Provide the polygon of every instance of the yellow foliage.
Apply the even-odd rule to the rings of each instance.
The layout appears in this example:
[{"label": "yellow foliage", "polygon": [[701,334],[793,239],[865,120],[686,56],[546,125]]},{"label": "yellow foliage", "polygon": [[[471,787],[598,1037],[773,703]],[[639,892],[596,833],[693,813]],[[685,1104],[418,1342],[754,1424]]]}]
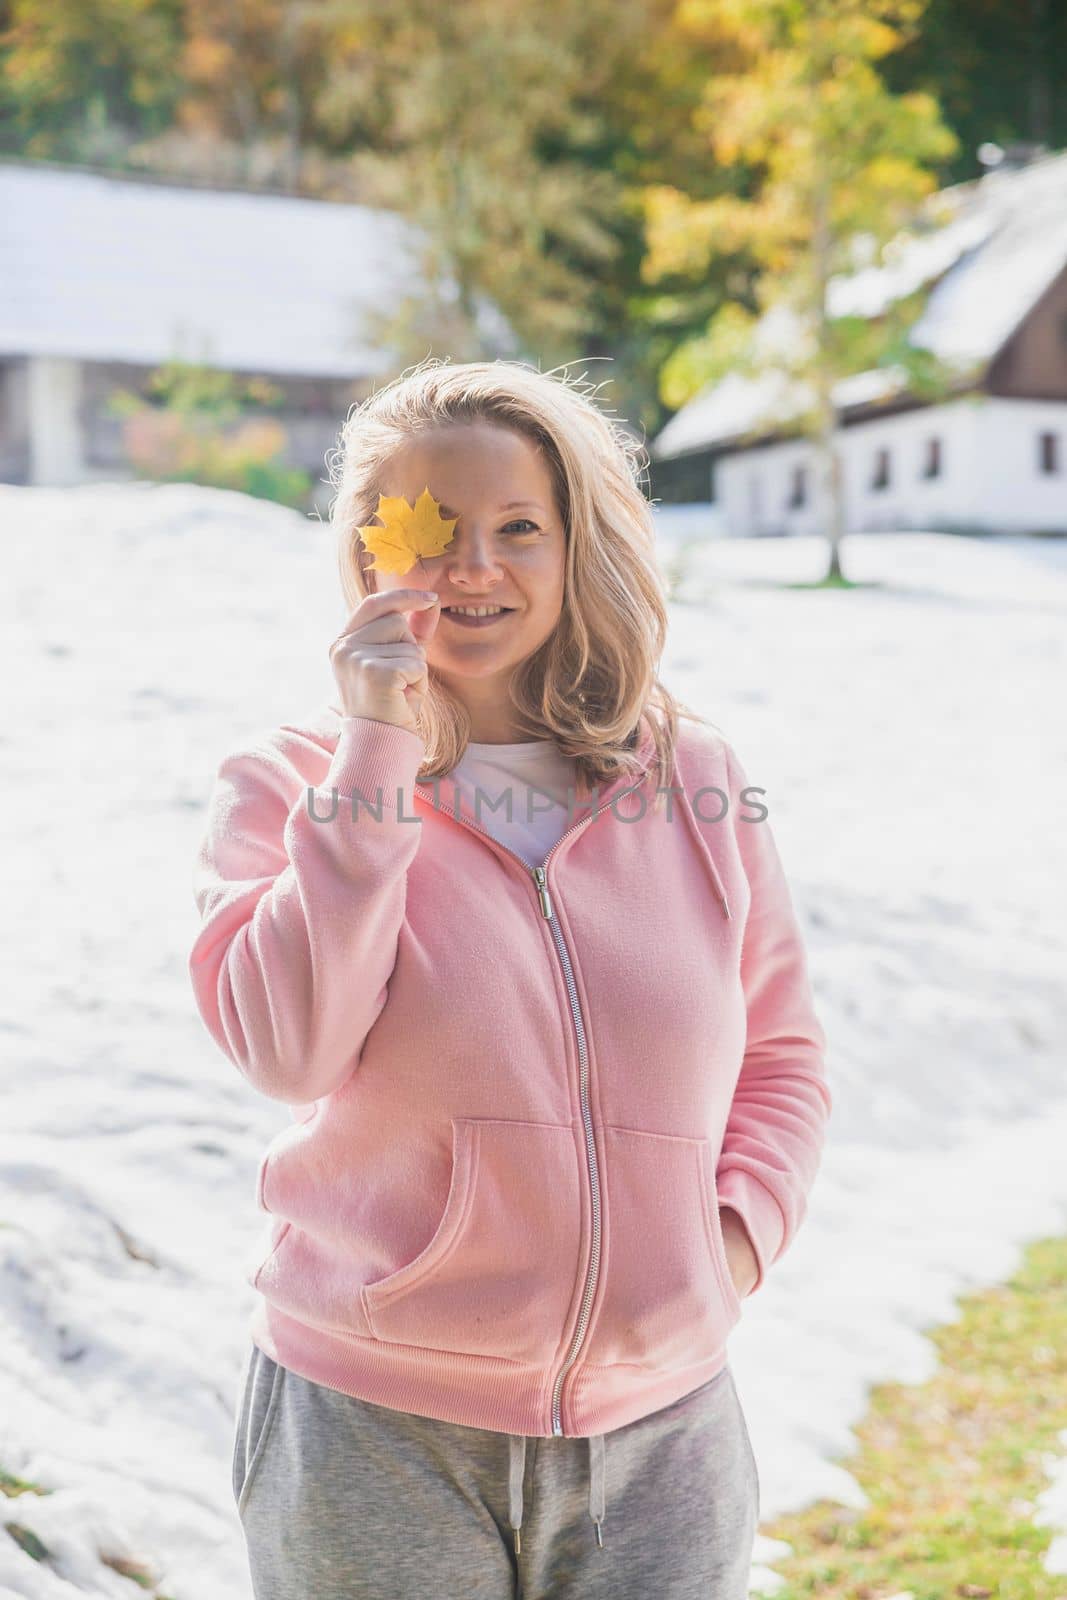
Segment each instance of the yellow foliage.
[{"label": "yellow foliage", "polygon": [[204,34],[195,34],[187,41],[184,52],[184,69],[188,78],[195,83],[206,85],[221,83],[235,69],[233,50],[225,40]]},{"label": "yellow foliage", "polygon": [[375,515],[383,525],[360,526],[359,531],[366,549],[374,556],[374,570],[392,574],[402,574],[410,570],[418,559],[440,555],[452,539],[457,518],[442,518],[439,504],[426,486],[412,506],[405,498],[380,495]]}]

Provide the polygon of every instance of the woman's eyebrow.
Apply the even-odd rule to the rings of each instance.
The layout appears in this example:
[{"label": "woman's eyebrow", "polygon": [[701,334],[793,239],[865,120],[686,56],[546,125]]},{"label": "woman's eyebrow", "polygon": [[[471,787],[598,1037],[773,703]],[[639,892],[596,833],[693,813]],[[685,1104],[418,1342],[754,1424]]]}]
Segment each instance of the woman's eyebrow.
[{"label": "woman's eyebrow", "polygon": [[[501,505],[498,510],[503,511],[523,507],[530,507],[544,511],[540,502],[529,500],[517,500]],[[461,514],[442,502],[438,502],[440,513],[446,517],[457,518]]]}]

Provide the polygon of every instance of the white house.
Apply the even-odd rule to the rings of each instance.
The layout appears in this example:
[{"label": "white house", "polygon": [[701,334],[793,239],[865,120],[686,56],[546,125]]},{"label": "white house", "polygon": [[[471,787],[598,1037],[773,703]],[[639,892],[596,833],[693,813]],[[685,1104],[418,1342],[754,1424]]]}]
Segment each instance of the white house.
[{"label": "white house", "polygon": [[[896,528],[1067,532],[1067,151],[1016,163],[1010,159],[976,180],[943,190],[927,202],[928,228],[903,239],[891,263],[832,281],[831,313],[871,315],[922,285],[929,287],[924,310],[908,337],[966,372],[948,398],[931,404],[909,394],[899,369],[877,369],[846,378],[833,390],[840,420],[836,440],[843,471],[847,530],[856,531]],[[661,498],[712,503],[719,531],[738,536],[826,531],[814,447],[791,423],[811,394],[772,368],[757,379],[734,374],[704,390],[672,417],[650,446],[654,493]],[[760,325],[765,349],[796,334],[787,315],[775,315]]]},{"label": "white house", "polygon": [[[405,295],[419,292],[420,235],[396,214],[360,206],[263,193],[226,191],[30,162],[0,161],[0,481],[61,485],[125,475],[119,420],[108,412],[107,398],[118,387],[139,389],[152,371],[172,358],[269,379],[283,391],[282,409],[270,412],[287,427],[290,464],[304,466],[317,482],[347,411],[394,362],[375,330],[376,319],[388,315]],[[506,342],[506,330],[486,307],[486,326]]]}]

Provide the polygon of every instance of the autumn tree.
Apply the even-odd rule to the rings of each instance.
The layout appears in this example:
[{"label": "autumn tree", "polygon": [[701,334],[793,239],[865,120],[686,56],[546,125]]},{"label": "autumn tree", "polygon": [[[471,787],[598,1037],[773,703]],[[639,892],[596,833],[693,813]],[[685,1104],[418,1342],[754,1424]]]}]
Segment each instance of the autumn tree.
[{"label": "autumn tree", "polygon": [[5,148],[31,156],[106,161],[122,155],[133,137],[165,127],[172,118],[181,87],[172,68],[181,35],[181,0],[10,0],[0,11],[0,140]]},{"label": "autumn tree", "polygon": [[177,174],[186,171],[197,177],[309,193],[315,189],[314,106],[327,70],[331,43],[328,21],[316,0],[182,0],[182,41],[174,65],[181,87],[171,127],[151,141],[142,141],[131,154],[139,163]]},{"label": "autumn tree", "polygon": [[[737,208],[766,197],[767,226],[773,221],[772,184],[796,183],[795,210],[804,212],[804,166],[845,127],[850,160],[867,160],[880,222],[893,214],[903,168],[931,154],[923,128],[940,61],[961,105],[960,51],[937,44],[964,35],[972,0],[931,0],[921,20],[909,7],[776,0],[430,0],[0,0],[0,146],[22,153],[392,207],[418,223],[427,241],[426,293],[398,300],[379,336],[407,360],[446,349],[459,358],[497,351],[502,335],[484,310],[494,304],[522,351],[546,365],[589,360],[590,375],[604,378],[608,400],[651,435],[709,367],[713,315],[723,305],[754,311],[768,253],[744,235]],[[980,0],[978,11],[1001,18],[969,69],[988,101],[1000,80],[999,41],[1012,0]],[[887,69],[908,57],[930,95],[887,97],[897,109],[881,124]],[[725,319],[715,325],[719,352],[731,344]],[[818,118],[808,102],[809,80],[820,85]],[[735,315],[732,346],[745,330]]]},{"label": "autumn tree", "polygon": [[603,91],[619,51],[637,44],[645,12],[644,0],[545,0],[535,7],[526,0],[404,0],[402,6],[383,0],[338,0],[334,7],[329,72],[315,111],[318,136],[323,145],[346,151],[362,196],[401,212],[420,227],[427,243],[424,277],[429,293],[399,304],[387,340],[410,360],[424,355],[442,336],[458,359],[504,352],[508,341],[486,316],[487,304],[497,308],[515,336],[515,349],[551,364],[575,357],[590,322],[597,284],[613,271],[620,246],[612,225],[621,205],[622,183],[611,167],[582,160],[581,145],[599,138],[601,121],[586,100]]},{"label": "autumn tree", "polygon": [[[946,377],[923,351],[909,355],[898,315],[880,322],[832,317],[828,285],[834,275],[878,260],[883,249],[939,183],[933,165],[955,153],[956,137],[942,124],[936,100],[926,92],[891,94],[879,73],[879,63],[909,39],[921,22],[924,0],[683,0],[678,25],[718,47],[727,66],[708,81],[700,116],[711,160],[741,178],[737,190],[701,202],[669,185],[650,186],[646,196],[650,248],[644,269],[648,282],[724,255],[752,273],[750,299],[724,301],[701,337],[683,343],[662,369],[664,400],[676,407],[728,370],[782,370],[814,397],[790,425],[814,438],[824,491],[830,547],[829,577],[841,577],[839,546],[845,528],[834,388],[840,377],[889,360],[913,360],[915,378],[935,389]],[[776,321],[791,331],[776,347],[766,337]]]}]

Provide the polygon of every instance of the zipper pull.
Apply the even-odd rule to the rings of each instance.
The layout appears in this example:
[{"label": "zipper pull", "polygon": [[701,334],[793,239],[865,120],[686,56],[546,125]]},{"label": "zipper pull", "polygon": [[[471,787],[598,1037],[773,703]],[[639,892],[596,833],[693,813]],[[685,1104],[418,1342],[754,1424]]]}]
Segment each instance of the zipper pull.
[{"label": "zipper pull", "polygon": [[546,919],[550,919],[552,915],[552,907],[547,886],[545,870],[543,866],[538,866],[531,869],[536,883],[542,914]]}]

